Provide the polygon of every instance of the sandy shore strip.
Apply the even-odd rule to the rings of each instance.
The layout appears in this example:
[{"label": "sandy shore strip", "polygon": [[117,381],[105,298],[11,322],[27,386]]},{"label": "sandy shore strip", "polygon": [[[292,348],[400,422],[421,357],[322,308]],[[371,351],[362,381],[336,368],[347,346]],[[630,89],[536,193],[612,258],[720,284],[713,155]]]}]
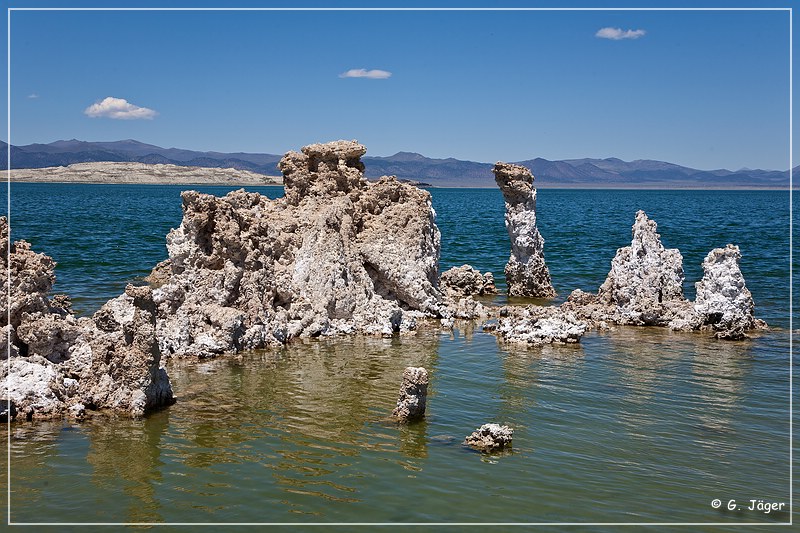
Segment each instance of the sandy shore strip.
[{"label": "sandy shore strip", "polygon": [[283,185],[282,176],[268,176],[244,170],[229,168],[214,168],[172,165],[168,164],[148,164],[132,162],[93,162],[73,164],[68,166],[51,167],[32,169],[13,169],[10,173],[11,182],[74,183],[124,184],[235,185]]}]

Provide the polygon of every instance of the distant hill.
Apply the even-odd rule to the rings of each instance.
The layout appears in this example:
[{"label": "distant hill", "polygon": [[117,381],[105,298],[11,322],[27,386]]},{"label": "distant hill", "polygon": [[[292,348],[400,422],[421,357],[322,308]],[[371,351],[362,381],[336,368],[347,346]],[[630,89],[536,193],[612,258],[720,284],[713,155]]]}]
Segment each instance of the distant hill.
[{"label": "distant hill", "polygon": [[[537,158],[517,162],[532,169],[537,187],[660,188],[788,188],[788,171],[742,169],[733,171],[723,169],[707,171],[694,169],[666,162],[650,160],[638,160],[627,162],[616,158],[598,159],[573,159],[557,161]],[[73,139],[44,144],[12,146],[12,168],[41,168],[89,162],[131,162],[214,168],[232,168],[272,176],[280,175],[277,165],[282,155],[259,153],[236,153],[204,152],[173,148],[163,148],[130,139],[110,142],[89,142]],[[495,187],[491,170],[493,164],[453,159],[435,159],[411,152],[399,152],[389,157],[364,157],[367,178],[377,178],[383,175],[394,175],[401,179],[424,183],[439,187]],[[5,151],[7,144],[0,140],[0,149]]]}]

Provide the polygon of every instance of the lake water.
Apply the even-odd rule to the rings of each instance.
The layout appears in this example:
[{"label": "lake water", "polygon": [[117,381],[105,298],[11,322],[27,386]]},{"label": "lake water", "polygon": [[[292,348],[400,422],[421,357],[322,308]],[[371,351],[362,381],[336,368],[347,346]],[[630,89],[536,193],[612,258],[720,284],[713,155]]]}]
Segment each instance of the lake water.
[{"label": "lake water", "polygon": [[[299,523],[386,522],[776,523],[789,521],[789,192],[545,190],[538,191],[538,214],[548,264],[560,302],[575,288],[595,291],[604,279],[617,248],[628,244],[635,211],[642,208],[657,221],[664,245],[682,250],[689,298],[702,274],[700,264],[710,249],[732,242],[742,248],[742,270],[756,303],[756,314],[774,329],[741,343],[714,341],[704,334],[675,333],[655,328],[625,328],[585,334],[578,346],[550,346],[527,350],[501,345],[475,323],[459,323],[452,334],[422,329],[417,336],[387,339],[358,337],[293,343],[285,348],[197,363],[173,362],[168,369],[179,402],[140,420],[101,417],[85,422],[16,423],[10,427],[11,519],[15,522],[266,522]],[[88,315],[166,256],[164,234],[181,222],[180,187],[43,184],[12,184],[12,239],[23,238],[58,261],[56,291],[71,294],[75,310]],[[509,248],[499,190],[433,189],[433,201],[442,235],[442,269],[467,263],[493,273],[501,286]],[[431,374],[427,418],[421,423],[399,426],[386,419],[395,402],[404,366],[424,365]],[[466,435],[484,422],[506,423],[515,429],[512,450],[499,455],[482,455],[460,445]],[[750,500],[785,503],[781,512],[749,511]],[[283,193],[279,187],[255,189],[273,198]],[[231,188],[199,187],[219,196]],[[726,510],[730,499],[741,509]]]}]

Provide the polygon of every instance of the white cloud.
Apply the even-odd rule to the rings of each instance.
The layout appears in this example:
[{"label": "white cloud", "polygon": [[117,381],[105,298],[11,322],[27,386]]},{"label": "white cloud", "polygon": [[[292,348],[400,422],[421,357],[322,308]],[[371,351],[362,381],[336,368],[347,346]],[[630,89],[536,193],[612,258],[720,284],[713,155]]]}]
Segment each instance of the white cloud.
[{"label": "white cloud", "polygon": [[381,79],[385,79],[390,77],[392,73],[388,71],[376,69],[371,70],[361,69],[351,69],[339,75],[340,78],[358,78]]},{"label": "white cloud", "polygon": [[28,99],[35,99],[39,98],[39,95],[35,93],[32,93],[27,96]]},{"label": "white cloud", "polygon": [[93,104],[84,110],[85,115],[94,118],[103,117],[115,119],[131,120],[136,119],[153,119],[158,113],[151,109],[134,105],[124,99],[111,97],[107,97],[101,101]]},{"label": "white cloud", "polygon": [[597,31],[595,37],[614,40],[633,39],[637,39],[645,35],[646,31],[641,29],[633,30],[623,30],[620,28],[604,27]]}]

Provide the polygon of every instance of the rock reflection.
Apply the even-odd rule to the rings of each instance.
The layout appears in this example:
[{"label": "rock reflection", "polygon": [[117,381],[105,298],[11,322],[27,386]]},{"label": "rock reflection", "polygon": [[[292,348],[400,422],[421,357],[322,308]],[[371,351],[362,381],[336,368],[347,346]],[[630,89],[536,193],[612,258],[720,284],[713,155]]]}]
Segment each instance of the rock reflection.
[{"label": "rock reflection", "polygon": [[734,447],[731,443],[736,441],[725,437],[734,431],[732,427],[744,395],[743,386],[752,366],[752,354],[753,342],[749,340],[721,343],[715,339],[701,338],[696,342],[692,368],[693,382],[699,387],[696,395],[705,407],[697,411],[695,428],[698,432],[697,439],[702,446],[719,451],[719,446]]},{"label": "rock reflection", "polygon": [[[35,424],[1,424],[0,436],[4,443],[2,457],[0,464],[4,473],[8,471],[8,456],[10,451],[11,463],[11,520],[16,521],[33,520],[37,517],[19,515],[15,510],[24,507],[20,503],[25,502],[24,508],[39,508],[47,498],[50,482],[53,478],[55,470],[52,463],[58,454],[59,436],[63,430],[72,431],[72,426],[66,426],[60,421],[41,421]],[[2,474],[0,483],[3,493],[8,492],[8,477]],[[3,511],[7,512],[7,500],[3,497]],[[10,431],[10,450],[6,448],[9,441],[8,431]]]},{"label": "rock reflection", "polygon": [[[81,428],[89,435],[89,449],[85,459],[91,467],[91,481],[101,494],[122,492],[129,497],[123,520],[129,522],[158,522],[164,520],[160,512],[161,504],[156,494],[156,487],[162,483],[161,441],[168,425],[167,417],[160,413],[143,420],[109,425],[106,421],[89,421]],[[123,517],[117,516],[117,521]]]},{"label": "rock reflection", "polygon": [[[615,356],[620,388],[615,396],[620,400],[619,418],[631,435],[650,441],[660,434],[691,438],[702,447],[714,449],[716,454],[722,452],[721,447],[729,447],[732,441],[725,436],[732,431],[732,422],[743,399],[742,386],[751,366],[750,353],[752,349],[752,341],[725,342],[700,334],[677,333],[653,328],[633,330],[622,327],[605,334]],[[653,410],[646,407],[653,403],[662,405],[663,409]]]},{"label": "rock reflection", "polygon": [[439,336],[435,331],[420,331],[417,335],[389,338],[357,337],[299,341],[279,350],[246,353],[238,357],[191,364],[177,361],[169,370],[178,401],[170,417],[171,433],[183,437],[173,447],[188,468],[219,467],[223,462],[243,465],[257,463],[265,467],[283,490],[293,494],[291,512],[312,512],[315,501],[352,502],[359,500],[353,479],[368,473],[359,472],[360,455],[375,454],[394,464],[401,462],[412,470],[420,468],[415,460],[426,457],[426,423],[399,425],[389,422],[388,417],[395,404],[404,369],[408,366],[436,367]]}]

